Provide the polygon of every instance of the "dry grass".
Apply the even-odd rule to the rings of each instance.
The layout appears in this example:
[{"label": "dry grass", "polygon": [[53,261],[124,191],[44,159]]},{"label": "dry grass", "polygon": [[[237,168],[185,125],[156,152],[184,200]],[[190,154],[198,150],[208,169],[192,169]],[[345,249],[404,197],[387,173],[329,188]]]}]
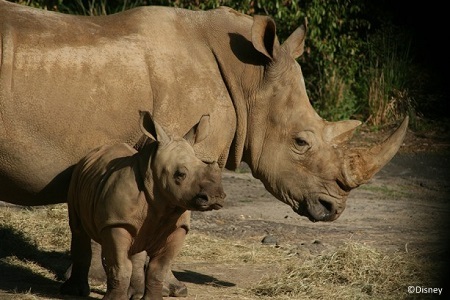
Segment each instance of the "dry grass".
[{"label": "dry grass", "polygon": [[401,252],[383,252],[369,246],[349,240],[343,245],[334,250],[318,256],[302,257],[295,255],[295,251],[286,246],[282,248],[263,246],[258,241],[236,241],[221,239],[201,234],[194,234],[189,237],[179,260],[185,262],[202,262],[206,261],[231,265],[248,264],[246,265],[280,269],[278,273],[263,277],[260,281],[242,292],[242,296],[272,299],[375,299],[411,299],[412,295],[407,293],[407,287],[411,285],[423,285],[436,286],[438,278],[433,274],[437,273],[437,266],[424,261],[413,253]]},{"label": "dry grass", "polygon": [[[70,231],[68,223],[68,217],[67,206],[64,204],[39,207],[27,208],[23,209],[14,207],[2,207],[0,210],[0,227],[5,233],[7,228],[11,235],[18,235],[11,242],[26,242],[30,247],[37,248],[47,251],[67,251],[70,244]],[[17,251],[21,251],[19,246]]]},{"label": "dry grass", "polygon": [[[278,274],[274,272],[245,289],[239,289],[235,293],[245,299],[403,299],[407,296],[406,289],[409,285],[429,283],[433,287],[431,283],[433,266],[422,262],[412,253],[386,253],[356,242],[350,241],[332,251],[313,256],[302,256],[297,254],[295,250],[287,245],[281,247],[265,246],[255,240],[231,240],[194,232],[188,235],[187,241],[177,262],[184,263],[199,263],[231,267],[244,265],[251,269],[264,269],[279,270]],[[27,270],[35,276],[55,281],[62,274],[56,274],[55,270],[63,271],[67,265],[67,257],[70,241],[70,233],[67,222],[67,210],[64,204],[30,209],[0,208],[0,265],[8,265]],[[44,299],[24,291],[7,299]],[[44,262],[49,257],[49,253],[60,253],[51,259],[50,264],[58,264],[60,257],[66,257],[61,265],[48,268],[49,264]],[[238,274],[229,280],[239,282]],[[428,265],[428,269],[424,270],[424,265]]]},{"label": "dry grass", "polygon": [[275,248],[274,246],[262,246],[260,241],[244,240],[246,241],[229,240],[215,237],[200,233],[192,233],[187,236],[187,240],[184,246],[178,261],[183,262],[188,262],[192,263],[209,261],[209,262],[225,264],[271,264],[275,261],[279,262],[291,260],[288,249]]},{"label": "dry grass", "polygon": [[274,276],[264,278],[250,290],[255,294],[262,297],[285,299],[403,299],[412,296],[407,294],[407,287],[411,285],[419,285],[433,278],[434,265],[426,264],[411,253],[384,253],[359,243],[349,241],[334,251],[296,264],[291,263],[284,265],[282,271]]}]

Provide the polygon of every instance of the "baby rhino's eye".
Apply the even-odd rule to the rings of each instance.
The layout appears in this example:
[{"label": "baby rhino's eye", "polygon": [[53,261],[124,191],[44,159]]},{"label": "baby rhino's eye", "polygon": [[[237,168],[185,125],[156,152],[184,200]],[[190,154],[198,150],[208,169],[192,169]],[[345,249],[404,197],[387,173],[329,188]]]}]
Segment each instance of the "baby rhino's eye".
[{"label": "baby rhino's eye", "polygon": [[182,182],[186,177],[186,173],[180,170],[176,170],[178,171],[175,171],[174,176],[175,181],[178,185],[182,183]]}]

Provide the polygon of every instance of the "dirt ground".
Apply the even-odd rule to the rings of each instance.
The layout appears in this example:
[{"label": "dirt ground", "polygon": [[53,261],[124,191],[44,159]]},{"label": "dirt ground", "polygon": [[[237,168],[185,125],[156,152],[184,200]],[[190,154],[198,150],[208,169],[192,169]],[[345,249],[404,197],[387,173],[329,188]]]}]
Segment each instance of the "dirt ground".
[{"label": "dirt ground", "polygon": [[[225,171],[223,182],[227,197],[226,205],[222,210],[203,213],[192,213],[192,233],[204,233],[219,238],[260,242],[267,236],[273,239],[270,243],[281,249],[288,249],[307,259],[332,250],[350,240],[366,244],[386,252],[415,252],[429,260],[445,264],[449,263],[450,227],[450,156],[448,150],[448,141],[440,140],[431,140],[408,133],[404,146],[398,155],[367,184],[352,191],[348,200],[346,209],[339,219],[330,223],[313,223],[297,215],[286,205],[278,201],[269,194],[258,180],[254,179],[244,165],[236,172]],[[213,262],[192,262],[181,259],[174,264],[174,273],[181,280],[186,283],[189,291],[188,299],[244,299],[237,291],[246,288],[269,273],[278,271],[267,266],[228,264]],[[9,299],[16,289],[22,292],[32,287],[39,292],[38,284],[54,286],[58,283],[44,281],[40,283],[20,282],[9,282],[6,266],[0,265],[0,299]],[[61,299],[57,294],[57,286],[54,295],[29,299]],[[449,288],[445,275],[442,274],[442,288]],[[102,297],[92,292],[92,298]],[[258,299],[250,296],[246,299]]]}]

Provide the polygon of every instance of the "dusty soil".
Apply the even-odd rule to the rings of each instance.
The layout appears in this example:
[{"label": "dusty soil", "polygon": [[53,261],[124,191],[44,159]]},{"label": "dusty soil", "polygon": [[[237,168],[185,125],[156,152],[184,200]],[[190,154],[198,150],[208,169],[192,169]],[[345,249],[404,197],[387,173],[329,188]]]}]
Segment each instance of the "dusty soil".
[{"label": "dusty soil", "polygon": [[[244,165],[236,172],[224,172],[224,185],[227,196],[226,206],[218,211],[203,213],[193,213],[192,224],[192,233],[201,232],[220,238],[260,242],[266,236],[271,236],[276,247],[287,249],[306,259],[334,249],[349,240],[364,243],[387,253],[399,251],[404,252],[413,252],[432,261],[447,264],[449,259],[450,231],[450,171],[448,141],[442,139],[438,141],[408,133],[404,146],[398,155],[367,184],[351,192],[346,209],[339,219],[330,223],[313,223],[297,215],[286,205],[273,198],[258,180],[254,179]],[[236,291],[248,287],[266,275],[278,270],[256,265],[221,264],[214,262],[191,262],[181,259],[174,264],[175,275],[187,284],[190,293],[186,299],[243,299]],[[23,292],[31,287],[38,293],[45,291],[46,297],[37,299],[60,299],[57,293],[58,282],[11,282],[5,273],[8,269],[0,264],[0,299],[9,299],[15,290]],[[55,288],[54,295],[38,287],[46,285]],[[442,274],[442,287],[449,287],[445,274]],[[100,298],[101,294],[91,293],[92,298]],[[258,299],[250,296],[244,299]]]}]

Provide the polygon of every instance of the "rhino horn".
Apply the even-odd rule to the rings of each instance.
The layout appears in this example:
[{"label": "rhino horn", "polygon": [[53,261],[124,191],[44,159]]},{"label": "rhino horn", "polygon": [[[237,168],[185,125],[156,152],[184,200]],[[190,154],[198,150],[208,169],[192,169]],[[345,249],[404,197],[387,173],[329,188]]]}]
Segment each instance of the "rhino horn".
[{"label": "rhino horn", "polygon": [[349,140],[352,136],[357,127],[361,125],[361,122],[356,120],[344,120],[346,121],[330,122],[326,122],[326,126],[324,132],[324,140],[330,143],[335,144],[341,144]]},{"label": "rhino horn", "polygon": [[351,148],[346,151],[344,160],[343,173],[346,186],[351,189],[367,182],[385,165],[390,161],[397,152],[403,142],[404,137],[405,137],[408,125],[409,118],[407,115],[396,131],[391,134],[385,141],[370,148]]}]

